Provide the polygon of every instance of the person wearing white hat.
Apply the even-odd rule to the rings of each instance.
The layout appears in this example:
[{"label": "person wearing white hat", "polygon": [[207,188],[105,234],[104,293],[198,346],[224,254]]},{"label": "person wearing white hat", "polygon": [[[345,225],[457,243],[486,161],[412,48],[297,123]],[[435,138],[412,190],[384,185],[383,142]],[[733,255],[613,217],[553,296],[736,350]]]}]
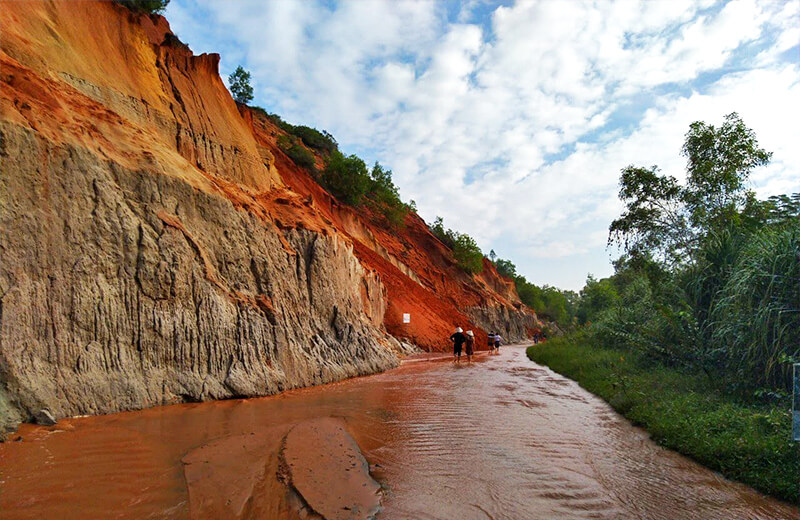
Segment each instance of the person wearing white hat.
[{"label": "person wearing white hat", "polygon": [[456,327],[454,334],[450,335],[450,339],[453,343],[454,353],[454,362],[460,362],[460,359],[462,350],[462,346],[466,341],[466,337],[463,333],[463,329]]},{"label": "person wearing white hat", "polygon": [[471,363],[472,358],[474,351],[474,344],[475,340],[474,338],[474,334],[472,330],[468,330],[466,333],[466,354],[468,362]]}]

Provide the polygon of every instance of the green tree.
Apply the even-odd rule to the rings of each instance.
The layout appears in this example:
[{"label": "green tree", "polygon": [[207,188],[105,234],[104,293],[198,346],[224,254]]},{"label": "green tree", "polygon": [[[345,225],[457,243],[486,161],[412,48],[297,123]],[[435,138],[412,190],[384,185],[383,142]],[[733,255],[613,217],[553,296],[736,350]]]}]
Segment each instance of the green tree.
[{"label": "green tree", "polygon": [[786,194],[771,196],[766,201],[762,203],[763,209],[763,221],[770,224],[797,223],[800,221],[800,193],[795,193],[790,196]]},{"label": "green tree", "polygon": [[402,202],[397,188],[392,179],[392,171],[384,168],[376,161],[370,173],[371,185],[370,183],[368,198],[372,201],[373,205],[378,211],[384,215],[391,225],[396,226],[402,226],[410,207]]},{"label": "green tree", "polygon": [[650,256],[675,264],[685,263],[701,237],[711,230],[742,222],[742,211],[753,198],[745,187],[745,182],[755,167],[767,164],[771,155],[759,147],[754,132],[746,126],[737,113],[730,113],[719,128],[703,122],[691,123],[681,152],[687,159],[687,183],[682,187],[674,177],[661,175],[656,165],[650,168],[628,166],[621,171],[619,196],[626,206],[625,212],[613,221],[609,229],[609,244],[615,243],[623,247],[626,253]]},{"label": "green tree", "polygon": [[760,148],[754,132],[746,126],[738,114],[734,112],[726,116],[722,125],[718,127],[700,121],[692,123],[686,135],[682,153],[687,159],[687,185],[681,197],[688,209],[692,226],[707,229],[713,227],[736,215],[737,210],[745,204],[747,193],[745,183],[753,169],[768,164],[772,154]]},{"label": "green tree", "polygon": [[623,247],[628,254],[641,254],[658,256],[670,261],[680,254],[692,238],[682,202],[682,189],[674,177],[661,175],[657,166],[646,168],[631,165],[621,170],[619,198],[625,203],[626,209],[621,216],[613,221],[609,229],[609,244],[615,243]]},{"label": "green tree", "polygon": [[245,105],[249,103],[253,100],[253,89],[250,84],[251,74],[240,65],[235,70],[228,78],[231,93],[237,102]]},{"label": "green tree", "polygon": [[434,236],[435,236],[447,246],[448,248],[453,249],[455,244],[453,239],[451,235],[453,233],[444,227],[443,218],[437,215],[433,224],[429,227]]},{"label": "green tree", "polygon": [[320,132],[317,129],[301,125],[291,127],[291,133],[300,138],[305,145],[318,150],[329,154],[338,149],[338,144],[331,134],[325,131]]},{"label": "green tree", "polygon": [[399,191],[392,179],[392,171],[384,168],[376,160],[370,173],[370,177],[372,180],[372,186],[371,191],[375,193],[379,199],[383,200],[392,204],[399,204],[400,200]]},{"label": "green tree", "polygon": [[585,286],[580,292],[580,299],[577,305],[577,318],[579,324],[584,324],[595,319],[603,312],[612,307],[617,303],[618,297],[617,291],[613,283],[610,279],[597,280],[590,274],[587,278]]}]

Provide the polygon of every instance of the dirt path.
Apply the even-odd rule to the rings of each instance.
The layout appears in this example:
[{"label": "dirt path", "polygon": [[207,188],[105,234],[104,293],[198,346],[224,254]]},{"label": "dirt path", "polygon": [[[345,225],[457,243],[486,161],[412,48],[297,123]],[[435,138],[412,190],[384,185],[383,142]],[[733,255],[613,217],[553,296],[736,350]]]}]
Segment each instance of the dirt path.
[{"label": "dirt path", "polygon": [[[322,479],[329,494],[308,492],[312,504],[324,500],[330,517],[361,518],[368,507],[336,510],[330,499],[352,495],[352,489],[335,487],[337,482],[362,482],[359,486],[371,486],[359,449],[382,488],[383,501],[377,518],[508,518],[799,519],[799,510],[757,494],[651,442],[645,433],[627,423],[602,402],[571,381],[527,360],[522,347],[503,347],[499,356],[483,356],[476,364],[456,366],[446,361],[413,361],[387,373],[268,398],[173,406],[128,413],[63,421],[53,428],[26,426],[19,431],[24,440],[0,445],[0,518],[165,518],[209,517],[202,512],[253,518],[314,516],[313,509],[293,487],[285,460],[306,472],[303,487]],[[289,432],[318,432],[320,441],[295,443],[302,447],[287,455],[280,451]],[[339,478],[330,462],[325,473],[315,474],[313,456],[338,461],[348,478]],[[330,455],[341,447],[338,458]]]}]

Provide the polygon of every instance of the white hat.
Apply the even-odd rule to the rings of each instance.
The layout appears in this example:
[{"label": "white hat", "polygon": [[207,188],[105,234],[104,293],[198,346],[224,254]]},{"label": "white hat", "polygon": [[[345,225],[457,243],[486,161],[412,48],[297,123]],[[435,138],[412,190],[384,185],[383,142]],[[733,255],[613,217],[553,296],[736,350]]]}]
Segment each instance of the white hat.
[{"label": "white hat", "polygon": [[465,333],[473,338],[474,334],[472,330],[470,330]]},{"label": "white hat", "polygon": [[455,330],[455,332],[459,333],[463,332],[463,329],[459,327],[458,326]]}]

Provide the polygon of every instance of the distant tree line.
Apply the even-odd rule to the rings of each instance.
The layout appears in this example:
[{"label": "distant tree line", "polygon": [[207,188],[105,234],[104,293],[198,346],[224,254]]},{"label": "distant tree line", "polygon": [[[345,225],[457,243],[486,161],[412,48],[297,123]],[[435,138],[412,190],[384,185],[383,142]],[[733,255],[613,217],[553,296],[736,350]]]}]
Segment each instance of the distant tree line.
[{"label": "distant tree line", "polygon": [[575,323],[575,318],[577,310],[578,295],[575,291],[564,290],[548,285],[538,286],[530,282],[522,275],[517,273],[515,264],[511,261],[495,257],[493,261],[499,274],[514,281],[516,289],[521,301],[531,308],[535,310],[540,317],[557,323],[560,328],[567,331],[572,329]]}]

